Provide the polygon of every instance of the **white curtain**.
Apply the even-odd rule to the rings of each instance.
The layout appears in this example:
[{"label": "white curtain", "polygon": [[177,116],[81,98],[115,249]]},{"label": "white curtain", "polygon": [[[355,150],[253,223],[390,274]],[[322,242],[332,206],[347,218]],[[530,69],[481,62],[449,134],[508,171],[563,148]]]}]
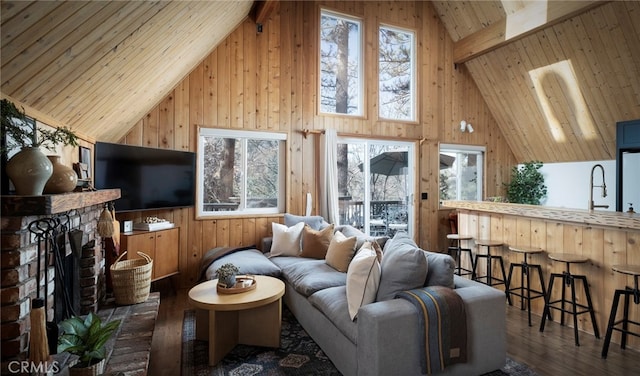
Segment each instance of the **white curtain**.
[{"label": "white curtain", "polygon": [[337,132],[333,129],[327,129],[321,139],[320,174],[320,198],[319,200],[321,215],[330,223],[338,224],[339,218],[338,189],[337,176],[338,178],[337,165]]}]

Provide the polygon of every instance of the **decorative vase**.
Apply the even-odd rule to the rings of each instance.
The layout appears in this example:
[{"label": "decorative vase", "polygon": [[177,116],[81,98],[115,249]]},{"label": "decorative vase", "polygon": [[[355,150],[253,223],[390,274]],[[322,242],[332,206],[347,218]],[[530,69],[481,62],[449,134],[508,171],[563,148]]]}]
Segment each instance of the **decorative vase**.
[{"label": "decorative vase", "polygon": [[236,275],[234,274],[229,276],[228,276],[219,279],[219,282],[223,284],[228,288],[231,288],[235,286],[236,282]]},{"label": "decorative vase", "polygon": [[47,181],[50,177],[53,171],[53,166],[49,159],[36,147],[24,147],[8,161],[6,168],[6,172],[16,189],[16,194],[21,195],[41,195]]},{"label": "decorative vase", "polygon": [[91,366],[79,368],[73,366],[69,368],[69,376],[92,376],[103,375],[106,361],[107,360],[103,359],[100,362],[92,364]]},{"label": "decorative vase", "polygon": [[46,183],[43,192],[47,194],[52,194],[65,193],[73,191],[77,185],[78,177],[76,173],[72,168],[60,163],[61,157],[56,155],[46,156],[51,162],[53,166],[53,173]]}]

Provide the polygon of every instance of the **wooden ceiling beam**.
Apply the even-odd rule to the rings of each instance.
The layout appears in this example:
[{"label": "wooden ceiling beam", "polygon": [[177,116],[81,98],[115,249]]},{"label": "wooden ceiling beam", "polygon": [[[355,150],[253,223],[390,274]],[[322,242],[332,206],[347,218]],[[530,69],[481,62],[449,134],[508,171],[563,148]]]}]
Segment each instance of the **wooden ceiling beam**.
[{"label": "wooden ceiling beam", "polygon": [[524,8],[490,25],[483,29],[465,37],[455,43],[453,50],[454,64],[463,63],[512,42],[592,9],[609,1],[532,1]]},{"label": "wooden ceiling beam", "polygon": [[254,13],[253,11],[254,19],[256,24],[264,24],[268,19],[273,11],[277,8],[279,0],[264,0],[260,1],[256,1],[255,6]]}]

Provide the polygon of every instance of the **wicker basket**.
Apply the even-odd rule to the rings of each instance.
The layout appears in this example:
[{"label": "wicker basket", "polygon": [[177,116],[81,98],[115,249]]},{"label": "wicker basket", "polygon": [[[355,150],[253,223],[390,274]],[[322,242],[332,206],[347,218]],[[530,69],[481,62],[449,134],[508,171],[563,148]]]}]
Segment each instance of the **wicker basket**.
[{"label": "wicker basket", "polygon": [[147,300],[150,292],[153,260],[147,255],[141,252],[136,252],[143,258],[130,259],[119,261],[127,252],[125,251],[117,258],[110,268],[114,296],[116,304],[121,305],[128,305],[140,303]]}]

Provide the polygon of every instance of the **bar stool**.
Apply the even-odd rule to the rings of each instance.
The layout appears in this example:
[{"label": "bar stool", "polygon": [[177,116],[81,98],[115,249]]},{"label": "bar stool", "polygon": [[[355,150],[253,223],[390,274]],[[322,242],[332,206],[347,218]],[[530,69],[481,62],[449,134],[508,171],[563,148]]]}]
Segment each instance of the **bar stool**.
[{"label": "bar stool", "polygon": [[[500,285],[501,284],[505,285],[505,291],[508,289],[507,280],[502,256],[498,255],[491,255],[491,247],[501,247],[505,244],[499,241],[483,239],[479,239],[475,241],[479,249],[483,246],[487,248],[487,253],[482,255],[479,251],[475,256],[473,267],[472,279],[490,286]],[[477,270],[479,258],[487,258],[487,274],[484,276],[477,276]],[[502,273],[502,279],[492,276],[492,262],[494,259],[499,261],[500,268]],[[511,305],[510,294],[505,294],[510,305]],[[486,280],[486,282],[481,282],[482,278]]]},{"label": "bar stool", "polygon": [[[448,234],[447,237],[450,241],[455,241],[456,246],[448,246],[448,253],[455,259],[457,266],[453,273],[461,276],[468,275],[472,275],[474,267],[474,261],[473,257],[472,250],[468,248],[462,248],[461,243],[463,241],[473,240],[473,237],[465,235],[455,234]],[[461,266],[463,252],[468,252],[469,257],[471,265],[471,269],[467,269]]]},{"label": "bar stool", "polygon": [[[640,338],[640,332],[631,332],[629,329],[629,324],[640,326],[640,322],[636,322],[629,319],[629,297],[633,295],[633,301],[635,305],[640,304],[640,292],[638,279],[640,276],[640,265],[613,265],[612,270],[616,272],[633,276],[634,280],[634,288],[627,287],[624,289],[616,289],[610,315],[606,334],[602,352],[602,358],[606,358],[613,330],[622,332],[621,343],[621,348],[624,349],[626,348],[627,335],[630,334]],[[623,317],[620,321],[615,321],[620,297],[624,295]],[[617,328],[618,324],[622,324],[622,328]]]},{"label": "bar stool", "polygon": [[[507,280],[507,295],[512,294],[521,298],[521,310],[525,310],[525,301],[527,302],[528,318],[528,325],[532,327],[531,320],[531,300],[539,298],[544,298],[546,295],[545,285],[541,266],[538,264],[529,264],[526,257],[531,254],[539,254],[543,252],[543,250],[539,248],[535,248],[514,246],[509,246],[510,251],[523,254],[523,263],[511,263]],[[531,280],[530,271],[532,270],[537,270],[540,281],[540,290],[531,289]],[[512,287],[512,277],[514,268],[520,268],[520,272],[521,278],[519,287]],[[549,319],[551,319],[550,312],[549,313]]]},{"label": "bar stool", "polygon": [[[552,273],[547,291],[547,295],[545,299],[545,306],[540,328],[540,332],[544,331],[546,319],[550,312],[550,309],[556,309],[561,311],[561,325],[564,325],[564,312],[573,315],[575,345],[579,347],[578,328],[577,316],[588,312],[590,315],[594,332],[596,338],[600,338],[586,275],[575,275],[570,273],[570,264],[575,263],[585,263],[589,261],[588,257],[572,254],[561,254],[560,253],[547,255],[552,260],[566,263],[566,269],[562,274],[558,273]],[[584,288],[587,301],[587,306],[576,302],[575,279],[581,280]],[[556,278],[561,278],[563,283],[561,299],[553,301],[550,301],[553,289],[554,282]],[[571,300],[567,300],[565,292],[566,290],[565,285],[571,288]],[[565,303],[571,303],[571,309],[565,308]],[[559,307],[553,305],[558,303],[560,303]],[[578,308],[584,309],[579,311]]]}]

